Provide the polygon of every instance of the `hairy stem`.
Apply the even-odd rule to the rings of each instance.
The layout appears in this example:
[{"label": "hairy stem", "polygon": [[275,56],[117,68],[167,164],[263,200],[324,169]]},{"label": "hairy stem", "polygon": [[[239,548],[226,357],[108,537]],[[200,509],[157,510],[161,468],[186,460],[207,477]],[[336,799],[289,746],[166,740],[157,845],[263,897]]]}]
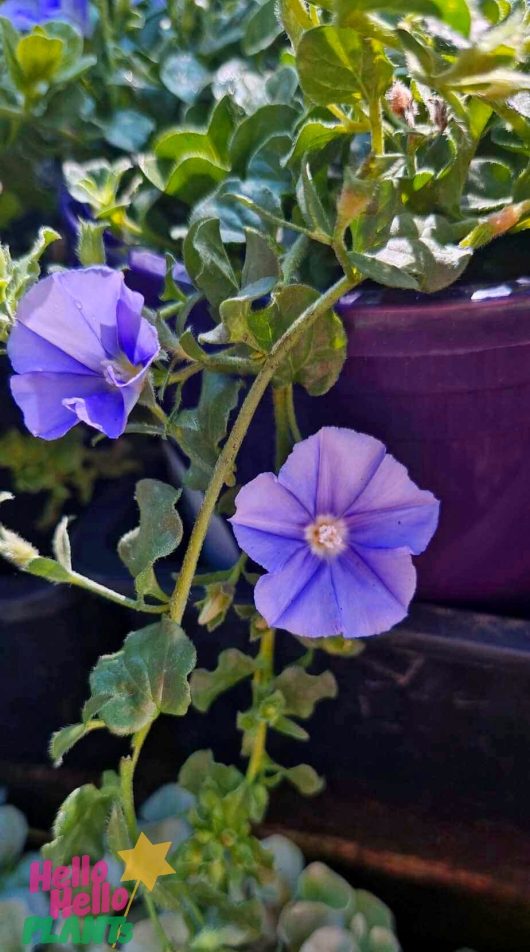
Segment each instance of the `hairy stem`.
[{"label": "hairy stem", "polygon": [[123,607],[143,612],[157,614],[164,613],[168,607],[164,604],[159,605],[145,604],[114,591],[99,583],[72,570],[69,574],[68,583],[102,597]]},{"label": "hairy stem", "polygon": [[351,278],[343,277],[298,317],[271,350],[270,355],[255,379],[243,403],[237,418],[218,459],[191,535],[178,580],[170,600],[170,618],[180,624],[186,606],[205,536],[220,493],[232,469],[242,442],[265,390],[286,356],[317,319],[327,312],[352,286]]},{"label": "hairy stem", "polygon": [[381,100],[379,98],[371,100],[369,109],[372,143],[372,152],[376,155],[383,155],[385,150],[383,122],[383,113]]},{"label": "hairy stem", "polygon": [[[254,704],[259,700],[260,690],[272,679],[274,672],[275,629],[267,628],[262,637],[258,657],[258,666],[253,679],[253,686]],[[246,778],[249,783],[253,783],[261,775],[266,751],[266,741],[268,727],[266,721],[262,720],[259,724],[254,738],[252,751],[247,771]]]},{"label": "hairy stem", "polygon": [[275,466],[277,472],[289,454],[293,446],[293,437],[291,431],[288,406],[290,397],[292,400],[292,385],[272,388],[275,428],[276,437]]},{"label": "hairy stem", "polygon": [[[152,721],[133,736],[132,745],[132,756],[130,761],[124,759],[120,767],[120,785],[122,805],[128,830],[133,845],[138,837],[138,825],[136,815],[134,792],[134,775],[143,746],[151,728]],[[154,929],[161,943],[163,952],[173,952],[173,946],[161,924],[155,904],[150,895],[144,889],[143,894],[143,900]]]},{"label": "hairy stem", "polygon": [[133,842],[138,838],[138,830],[135,807],[134,794],[134,775],[141,751],[151,727],[151,722],[133,736],[132,745],[132,754],[131,761],[126,760],[122,761],[120,768],[120,784],[123,809],[130,837]]},{"label": "hairy stem", "polygon": [[294,443],[298,442],[302,440],[302,435],[299,428],[296,413],[294,399],[294,389],[292,385],[288,391],[286,404],[286,410],[292,437]]},{"label": "hairy stem", "polygon": [[114,44],[112,23],[110,13],[109,0],[96,0],[96,5],[99,14],[102,34],[106,57],[111,77],[110,88],[110,97],[114,98],[113,79],[113,75],[115,71],[115,62],[113,44]]}]

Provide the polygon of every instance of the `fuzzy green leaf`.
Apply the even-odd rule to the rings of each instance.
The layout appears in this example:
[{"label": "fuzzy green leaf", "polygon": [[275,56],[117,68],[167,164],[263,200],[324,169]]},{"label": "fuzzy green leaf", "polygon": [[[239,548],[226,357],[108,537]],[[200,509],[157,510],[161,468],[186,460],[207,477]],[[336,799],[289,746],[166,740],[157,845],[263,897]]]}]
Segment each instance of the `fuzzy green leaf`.
[{"label": "fuzzy green leaf", "polygon": [[308,718],[312,716],[315,706],[319,701],[336,697],[338,692],[336,680],[332,673],[328,671],[318,675],[308,674],[301,666],[293,665],[284,669],[275,681],[275,688],[281,691],[286,702],[285,713],[303,718]]},{"label": "fuzzy green leaf", "polygon": [[188,677],[195,665],[196,655],[194,647],[180,626],[164,617],[161,621],[128,635],[122,649],[113,655],[106,655],[100,658],[90,677],[91,693],[102,697],[99,716],[113,733],[125,735],[137,732],[163,713],[180,716],[187,712],[191,699]]},{"label": "fuzzy green leaf", "polygon": [[267,0],[254,9],[247,22],[243,43],[243,50],[247,56],[253,56],[269,47],[282,31],[282,27],[276,15],[276,0]]},{"label": "fuzzy green leaf", "polygon": [[120,557],[136,581],[137,592],[142,595],[158,590],[153,578],[153,567],[157,560],[171,554],[181,542],[183,530],[181,519],[174,507],[181,493],[172,486],[155,479],[144,479],[137,482],[135,496],[140,512],[140,523],[138,527],[125,534],[117,545]]},{"label": "fuzzy green leaf", "polygon": [[193,54],[184,52],[170,54],[163,62],[159,73],[164,86],[178,98],[187,104],[192,104],[198,97],[211,78],[209,72]]},{"label": "fuzzy green leaf", "polygon": [[80,723],[67,726],[54,733],[51,738],[49,750],[52,761],[56,767],[60,766],[65,754],[74,747],[77,742],[84,737],[87,732],[87,724],[83,723]]},{"label": "fuzzy green leaf", "polygon": [[187,270],[193,282],[203,293],[209,302],[216,308],[225,300],[237,294],[239,289],[235,275],[221,240],[218,220],[210,218],[196,221],[192,224],[188,232],[183,246],[184,260]]},{"label": "fuzzy green leaf", "polygon": [[[299,383],[312,395],[321,395],[331,388],[338,378],[346,356],[346,335],[340,318],[331,309],[315,323],[290,353],[275,376],[275,382],[279,385],[292,382]],[[319,292],[305,285],[290,285],[272,294],[272,304],[260,311],[251,311],[248,316],[248,326],[259,348],[266,353],[304,310],[317,300]]]},{"label": "fuzzy green leaf", "polygon": [[218,457],[220,444],[226,434],[230,415],[237,404],[238,396],[242,383],[225,375],[210,372],[203,375],[200,401],[198,407],[192,410],[187,409],[180,412],[174,422],[174,432],[179,445],[190,460],[190,466],[186,478],[187,485],[194,489],[206,490],[207,486]]},{"label": "fuzzy green leaf", "polygon": [[315,103],[325,105],[338,103],[353,104],[361,100],[361,92],[359,84],[359,67],[362,39],[355,30],[328,25],[316,27],[303,34],[300,40],[297,51],[297,63],[301,86],[306,96]]},{"label": "fuzzy green leaf", "polygon": [[69,864],[73,856],[89,855],[93,860],[100,860],[104,852],[104,839],[107,820],[113,803],[117,795],[117,788],[106,786],[99,788],[90,783],[76,789],[69,795],[60,808],[53,826],[53,840],[44,846],[42,851],[45,859],[49,859],[57,866]]},{"label": "fuzzy green leaf", "polygon": [[300,765],[282,770],[283,776],[291,783],[295,786],[300,793],[306,796],[311,796],[316,795],[322,791],[325,785],[324,779],[318,775],[314,768],[306,764],[300,764]]},{"label": "fuzzy green leaf", "polygon": [[224,651],[219,655],[218,666],[213,672],[198,668],[192,675],[191,682],[192,704],[200,711],[205,713],[217,697],[245,678],[253,674],[255,667],[254,660],[237,649],[232,648]]}]

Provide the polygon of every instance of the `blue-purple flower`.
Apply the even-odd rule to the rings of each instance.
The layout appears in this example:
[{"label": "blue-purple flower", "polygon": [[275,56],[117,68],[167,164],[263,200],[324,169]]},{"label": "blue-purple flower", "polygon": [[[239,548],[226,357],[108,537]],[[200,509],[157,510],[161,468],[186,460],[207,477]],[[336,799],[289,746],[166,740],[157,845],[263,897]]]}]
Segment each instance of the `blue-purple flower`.
[{"label": "blue-purple flower", "polygon": [[415,590],[416,574],[411,557],[424,551],[437,526],[440,505],[431,492],[420,490],[411,480],[404,466],[397,462],[376,438],[347,429],[326,426],[313,436],[297,444],[277,476],[264,472],[240,490],[232,523],[240,547],[268,571],[256,584],[255,605],[270,626],[282,628],[299,636],[318,637],[341,634],[352,639],[385,632],[405,616]]},{"label": "blue-purple flower", "polygon": [[160,351],[156,329],[142,317],[143,296],[126,288],[122,274],[103,266],[55,273],[38,282],[23,298],[18,309],[16,322],[8,342],[8,353],[16,375],[11,378],[10,385],[15,400],[23,412],[25,424],[33,435],[50,440],[62,436],[80,420],[115,439],[124,431],[128,416],[138,400],[150,365]]},{"label": "blue-purple flower", "polygon": [[51,20],[64,20],[77,27],[82,34],[87,34],[89,30],[89,8],[87,0],[7,0],[0,4],[0,15],[10,20],[19,31],[30,31],[35,26]]}]

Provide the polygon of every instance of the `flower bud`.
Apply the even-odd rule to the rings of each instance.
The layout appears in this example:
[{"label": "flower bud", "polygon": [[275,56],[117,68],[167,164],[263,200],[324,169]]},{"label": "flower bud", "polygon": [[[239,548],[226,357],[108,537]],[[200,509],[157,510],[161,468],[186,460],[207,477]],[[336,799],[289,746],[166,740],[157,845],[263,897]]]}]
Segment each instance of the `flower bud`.
[{"label": "flower bud", "polygon": [[405,84],[400,81],[396,81],[389,90],[387,97],[391,110],[398,116],[403,117],[408,110],[412,107],[413,99],[411,92]]},{"label": "flower bud", "polygon": [[412,94],[407,86],[400,81],[396,81],[387,93],[387,98],[391,111],[410,126],[414,125],[414,119],[417,109]]},{"label": "flower bud", "polygon": [[0,555],[10,562],[24,570],[32,560],[40,557],[39,551],[30,543],[21,537],[16,533],[0,525]]},{"label": "flower bud", "polygon": [[492,214],[485,220],[479,223],[460,243],[461,247],[469,247],[475,249],[482,247],[494,239],[501,236],[512,229],[530,209],[530,202],[526,201],[519,203],[508,205],[499,211]]},{"label": "flower bud", "polygon": [[346,226],[350,222],[359,217],[368,205],[370,198],[366,191],[362,191],[349,183],[345,183],[338,199],[337,206],[337,219]]},{"label": "flower bud", "polygon": [[445,130],[447,126],[449,118],[447,103],[442,99],[438,97],[433,97],[426,102],[426,104],[431,121],[441,133]]},{"label": "flower bud", "polygon": [[503,234],[508,231],[517,224],[521,216],[522,206],[519,204],[513,204],[507,206],[497,213],[492,214],[488,220],[488,223],[495,237]]},{"label": "flower bud", "polygon": [[224,619],[233,599],[235,589],[232,584],[224,583],[219,584],[213,584],[207,587],[207,593],[205,598],[201,603],[201,610],[198,619],[199,624],[213,628],[220,624]]}]

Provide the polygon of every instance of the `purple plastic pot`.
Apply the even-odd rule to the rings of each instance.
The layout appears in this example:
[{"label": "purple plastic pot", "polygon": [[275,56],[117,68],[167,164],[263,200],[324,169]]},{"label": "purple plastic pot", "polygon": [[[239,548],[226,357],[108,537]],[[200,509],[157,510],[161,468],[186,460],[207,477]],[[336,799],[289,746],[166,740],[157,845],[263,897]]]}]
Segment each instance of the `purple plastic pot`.
[{"label": "purple plastic pot", "polygon": [[524,280],[490,289],[454,288],[436,298],[373,289],[355,292],[339,304],[349,338],[347,361],[338,384],[324,397],[307,402],[300,398],[300,414],[306,433],[326,424],[348,426],[374,435],[385,442],[391,452],[408,467],[416,483],[433,491],[442,501],[440,527],[427,552],[417,560],[420,598],[441,602],[526,610],[530,602],[530,281]]}]

